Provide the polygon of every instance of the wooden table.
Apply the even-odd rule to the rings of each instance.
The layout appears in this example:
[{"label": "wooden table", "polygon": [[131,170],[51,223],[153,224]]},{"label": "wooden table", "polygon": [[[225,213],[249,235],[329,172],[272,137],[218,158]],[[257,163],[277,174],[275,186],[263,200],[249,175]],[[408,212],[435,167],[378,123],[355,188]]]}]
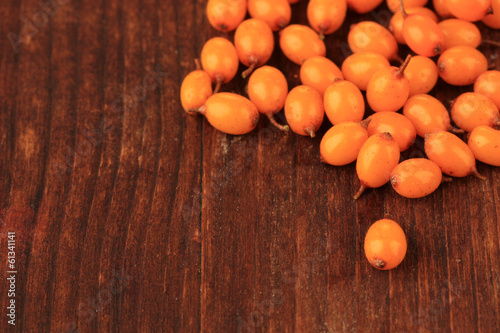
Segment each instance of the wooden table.
[{"label": "wooden table", "polygon": [[[478,170],[488,181],[467,177],[445,184],[430,196],[415,200],[402,198],[388,185],[365,193],[357,202],[352,197],[359,185],[354,166],[332,167],[319,162],[319,144],[323,133],[331,126],[325,123],[315,139],[277,132],[263,118],[255,131],[243,136],[225,135],[213,129],[203,118],[186,115],[179,104],[179,87],[208,38],[222,34],[210,27],[204,13],[206,1],[100,0],[51,0],[43,9],[37,0],[4,0],[0,5],[0,212],[2,279],[0,286],[1,332],[237,332],[336,332],[415,331],[500,332],[500,169],[478,163]],[[401,266],[390,271],[378,271],[370,266],[363,254],[363,240],[369,225],[386,214],[400,223],[408,238],[408,252]],[[347,54],[346,37],[350,24],[366,19],[387,23],[387,9],[383,5],[372,14],[356,15],[351,12],[341,30],[326,39],[328,56],[340,65]],[[283,70],[291,87],[299,84],[298,69],[277,50],[269,63]],[[440,81],[432,93],[449,106],[449,101],[472,87],[453,88]],[[481,45],[493,68],[500,68],[499,48]],[[305,23],[307,0],[293,6],[293,22]],[[15,232],[15,264],[8,268],[8,232]],[[244,93],[245,81],[239,77],[222,90]],[[423,156],[421,139],[402,158]],[[485,38],[499,40],[500,34],[479,24]],[[15,327],[8,324],[11,300],[15,303]],[[15,297],[8,296],[11,287],[11,271],[15,271]],[[401,48],[401,57],[409,50]]]}]

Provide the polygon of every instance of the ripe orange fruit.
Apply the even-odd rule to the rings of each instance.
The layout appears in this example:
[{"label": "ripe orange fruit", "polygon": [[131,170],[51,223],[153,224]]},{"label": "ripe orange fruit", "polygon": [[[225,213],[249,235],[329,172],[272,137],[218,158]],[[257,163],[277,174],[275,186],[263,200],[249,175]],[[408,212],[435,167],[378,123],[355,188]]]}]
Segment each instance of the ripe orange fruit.
[{"label": "ripe orange fruit", "polygon": [[306,136],[315,137],[316,133],[323,121],[324,116],[323,99],[319,92],[311,87],[302,85],[296,87],[289,92],[285,102],[285,116],[292,131],[300,135]]},{"label": "ripe orange fruit", "polygon": [[344,122],[334,126],[326,132],[321,141],[320,146],[320,153],[323,162],[333,165],[338,166],[346,165],[355,161],[362,146],[368,138],[368,134],[366,128],[366,124],[357,122]]},{"label": "ripe orange fruit", "polygon": [[209,0],[207,4],[206,13],[210,24],[216,29],[224,32],[235,30],[240,23],[244,20],[247,10],[247,0]]},{"label": "ripe orange fruit", "polygon": [[308,59],[315,56],[326,56],[326,46],[315,31],[308,27],[303,25],[294,24],[287,27],[280,31],[280,47],[286,57],[295,63],[301,65]]},{"label": "ripe orange fruit", "polygon": [[359,53],[355,53],[347,57],[344,61],[341,68],[344,79],[345,79],[353,83],[361,90],[365,91],[368,85],[368,83],[374,73],[383,68],[390,67],[390,63],[385,57],[380,54],[371,52],[361,52]]},{"label": "ripe orange fruit", "polygon": [[389,270],[399,265],[405,257],[407,249],[407,243],[405,234],[401,227],[394,221],[389,219],[383,219],[377,221],[370,226],[365,237],[364,246],[365,255],[372,266],[381,270]]},{"label": "ripe orange fruit", "polygon": [[444,51],[439,58],[437,63],[440,77],[446,82],[452,85],[461,86],[473,84],[477,77],[488,69],[488,63],[486,57],[478,50],[469,46],[455,46]]},{"label": "ripe orange fruit", "polygon": [[336,64],[328,58],[321,56],[316,56],[309,58],[301,65],[300,72],[300,77],[302,84],[315,88],[323,96],[329,85],[333,83],[337,79],[343,79],[343,74]]},{"label": "ripe orange fruit", "polygon": [[468,145],[477,160],[487,164],[500,167],[500,131],[492,128],[488,126],[478,126],[472,131],[468,140]]},{"label": "ripe orange fruit", "polygon": [[442,172],[438,165],[428,159],[422,158],[416,158],[403,161],[395,167],[391,173],[391,185],[398,194],[408,198],[419,198],[430,194],[438,188],[442,181]]}]

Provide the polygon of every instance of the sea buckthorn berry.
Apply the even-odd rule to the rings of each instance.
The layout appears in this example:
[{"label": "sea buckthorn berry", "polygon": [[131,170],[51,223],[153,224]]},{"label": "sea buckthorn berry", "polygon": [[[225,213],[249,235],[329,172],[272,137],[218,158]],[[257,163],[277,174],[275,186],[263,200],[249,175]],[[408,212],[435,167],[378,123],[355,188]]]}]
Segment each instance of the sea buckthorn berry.
[{"label": "sea buckthorn berry", "polygon": [[482,20],[483,23],[489,27],[495,29],[500,29],[500,0],[492,0],[492,12],[494,13],[491,13],[485,16]]},{"label": "sea buckthorn berry", "polygon": [[451,116],[455,124],[460,128],[470,133],[475,127],[483,125],[494,127],[495,126],[500,126],[500,113],[494,102],[487,97],[477,93],[470,92],[461,94],[454,102],[451,111]]},{"label": "sea buckthorn berry", "polygon": [[248,12],[251,17],[260,19],[266,22],[270,26],[273,31],[277,31],[287,26],[290,21],[291,17],[291,10],[290,3],[286,0],[248,0]]},{"label": "sea buckthorn berry", "polygon": [[257,67],[261,66],[267,62],[273,53],[274,45],[274,38],[273,33],[269,26],[264,21],[257,19],[248,19],[241,23],[236,30],[234,37],[234,44],[239,58],[242,63],[249,68],[242,73],[243,79],[247,76]]},{"label": "sea buckthorn berry", "polygon": [[290,91],[286,99],[285,106],[285,116],[292,131],[300,135],[315,137],[316,133],[323,121],[324,116],[323,99],[319,92],[311,87],[302,85],[296,87]]},{"label": "sea buckthorn berry", "polygon": [[444,50],[456,46],[468,46],[476,48],[481,44],[481,34],[479,30],[476,25],[470,22],[464,20],[456,19],[447,19],[438,23],[445,37],[444,42]]},{"label": "sea buckthorn berry", "polygon": [[411,57],[409,54],[404,63],[398,68],[393,66],[379,70],[373,75],[368,84],[366,92],[367,100],[372,110],[376,112],[385,111],[396,111],[402,107],[403,107],[409,96],[409,82],[404,73],[406,67],[410,61]]},{"label": "sea buckthorn berry", "polygon": [[441,170],[437,164],[425,158],[416,158],[403,161],[394,168],[391,174],[391,185],[398,194],[408,198],[418,198],[426,196],[432,193],[438,188],[442,181],[442,174]]},{"label": "sea buckthorn berry", "polygon": [[299,65],[303,64],[305,60],[315,56],[326,56],[326,49],[325,45],[316,32],[307,26],[295,24],[287,27],[280,32],[280,48],[288,59]]},{"label": "sea buckthorn berry", "polygon": [[355,161],[362,146],[368,138],[368,134],[366,128],[366,123],[352,122],[345,122],[334,126],[326,132],[321,141],[320,146],[320,152],[322,161],[329,164],[337,166],[346,165]]},{"label": "sea buckthorn berry", "polygon": [[[392,33],[399,44],[406,44],[406,41],[404,39],[402,29],[403,31],[403,27],[404,19],[403,12],[397,10],[392,17],[389,24],[388,29]],[[425,7],[415,7],[406,9],[405,10],[408,15],[422,15],[428,17],[437,23],[438,19],[437,15],[431,10]]]},{"label": "sea buckthorn berry", "polygon": [[366,234],[364,242],[364,251],[367,258],[371,265],[376,268],[382,270],[389,270],[399,265],[403,260],[406,254],[407,248],[407,243],[405,234],[401,227],[394,221],[389,219],[382,219],[371,225]]},{"label": "sea buckthorn berry", "polygon": [[409,81],[410,92],[408,96],[412,96],[418,94],[423,94],[427,93],[433,89],[437,82],[438,78],[438,71],[437,66],[433,60],[427,57],[423,56],[413,56],[405,71],[405,75],[406,75]]},{"label": "sea buckthorn berry", "polygon": [[[412,50],[419,55],[430,57],[436,56],[442,52],[445,38],[443,33],[437,23],[430,18],[426,16],[415,14],[406,16],[404,20],[402,32],[404,40],[411,50]],[[402,16],[405,16],[404,11]]]},{"label": "sea buckthorn berry", "polygon": [[244,20],[247,10],[247,0],[208,0],[206,11],[209,22],[216,29],[224,32],[235,30],[240,23]]},{"label": "sea buckthorn berry", "polygon": [[355,53],[347,57],[344,61],[341,68],[345,80],[347,80],[353,83],[361,90],[365,91],[370,80],[374,73],[383,68],[390,67],[390,63],[385,57],[380,54],[371,52],[362,52],[358,53]]},{"label": "sea buckthorn berry", "polygon": [[310,0],[307,9],[307,16],[310,26],[320,34],[320,38],[325,35],[331,34],[340,28],[344,21],[346,16],[347,8],[346,0]]},{"label": "sea buckthorn berry", "polygon": [[[424,7],[427,4],[428,0],[403,0],[403,5],[405,9],[420,7]],[[386,2],[389,9],[391,12],[395,13],[401,10],[401,5],[400,0],[387,0]]]},{"label": "sea buckthorn berry", "polygon": [[411,121],[401,114],[394,112],[379,112],[371,115],[371,120],[367,128],[368,134],[371,136],[380,133],[390,133],[399,146],[400,151],[405,151],[413,144],[416,138],[416,131]]},{"label": "sea buckthorn berry", "polygon": [[365,110],[365,105],[363,96],[360,90],[351,82],[342,80],[338,80],[329,86],[326,90],[324,96],[324,104],[325,112],[330,122],[334,125],[344,122],[350,121],[354,122],[361,121],[363,118]]},{"label": "sea buckthorn berry", "polygon": [[474,85],[474,92],[481,94],[491,99],[500,110],[500,71],[496,70],[492,70],[483,73],[476,78]]},{"label": "sea buckthorn berry", "polygon": [[365,52],[372,52],[380,54],[387,58],[389,60],[395,60],[398,56],[398,45],[396,40],[389,30],[376,22],[368,21],[363,21],[352,26],[348,34],[348,44],[353,53]]},{"label": "sea buckthorn berry", "polygon": [[361,148],[357,159],[356,168],[357,174],[361,184],[360,188],[354,197],[354,199],[358,199],[366,188],[375,188],[380,187],[389,181],[391,172],[398,163],[399,162],[400,154],[399,146],[389,133],[378,133],[368,138]]},{"label": "sea buckthorn berry", "polygon": [[221,37],[214,37],[206,42],[201,53],[201,63],[203,68],[211,77],[212,81],[216,83],[216,87],[214,90],[214,94],[218,92],[221,84],[229,82],[237,73],[239,61],[235,46],[228,40]]},{"label": "sea buckthorn berry", "polygon": [[482,178],[477,172],[474,155],[466,144],[460,139],[452,133],[442,131],[426,135],[424,144],[425,152],[429,159],[434,162],[439,166],[443,173],[455,177],[464,177],[472,174]]},{"label": "sea buckthorn berry", "polygon": [[254,73],[250,76],[248,84],[248,95],[250,99],[255,105],[259,112],[267,116],[271,123],[281,130],[288,131],[288,126],[283,126],[277,123],[273,116],[282,109],[283,109],[288,92],[288,85],[285,77],[282,72],[275,68],[270,66],[263,66],[254,71]]},{"label": "sea buckthorn berry", "polygon": [[445,18],[453,16],[453,15],[447,8],[444,2],[446,1],[444,0],[433,0],[433,6],[435,11],[441,18]]},{"label": "sea buckthorn berry", "polygon": [[212,94],[212,82],[210,76],[204,71],[198,69],[188,74],[183,81],[181,86],[180,93],[180,98],[182,106],[186,112],[192,114],[196,114],[195,108],[197,109],[204,105],[206,101]]},{"label": "sea buckthorn berry", "polygon": [[356,12],[360,14],[368,13],[369,12],[373,10],[380,5],[383,1],[384,0],[347,0],[348,7],[352,9]]},{"label": "sea buckthorn berry", "polygon": [[468,140],[468,145],[477,160],[487,164],[500,167],[500,131],[492,128],[488,126],[477,126],[471,133]]},{"label": "sea buckthorn berry", "polygon": [[259,122],[259,113],[256,107],[251,101],[244,97],[233,93],[226,93],[224,92],[213,95],[207,99],[206,104],[197,111],[204,115],[209,123],[215,128],[220,131],[228,134],[237,135],[245,134],[253,130]]},{"label": "sea buckthorn berry", "polygon": [[456,17],[460,19],[468,21],[473,22],[483,19],[487,14],[491,13],[492,8],[491,6],[492,0],[469,0],[465,1],[461,0],[444,0],[444,3],[448,10]]},{"label": "sea buckthorn berry", "polygon": [[336,64],[326,57],[320,56],[316,56],[308,59],[301,65],[300,72],[300,77],[302,84],[315,88],[323,96],[327,88],[331,84],[337,79],[343,79],[343,74]]},{"label": "sea buckthorn berry", "polygon": [[444,51],[439,58],[437,63],[439,76],[446,82],[452,85],[458,86],[471,85],[481,73],[487,71],[488,65],[486,57],[479,51],[474,48],[467,46],[455,46]]},{"label": "sea buckthorn berry", "polygon": [[455,129],[451,126],[449,114],[447,110],[441,102],[432,96],[425,94],[418,94],[409,98],[403,109],[403,115],[411,121],[415,128],[418,135],[424,137],[428,134],[443,131],[453,131],[456,133],[463,133],[462,130]]}]

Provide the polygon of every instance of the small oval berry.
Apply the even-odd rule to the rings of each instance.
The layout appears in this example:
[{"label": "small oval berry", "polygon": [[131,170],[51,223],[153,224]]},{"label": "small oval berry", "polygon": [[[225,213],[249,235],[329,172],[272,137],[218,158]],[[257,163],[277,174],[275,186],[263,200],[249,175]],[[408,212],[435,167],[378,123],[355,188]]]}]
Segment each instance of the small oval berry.
[{"label": "small oval berry", "polygon": [[472,131],[468,140],[468,145],[477,160],[490,165],[500,167],[500,131],[492,128],[488,126],[478,126]]},{"label": "small oval berry", "polygon": [[235,30],[244,19],[247,11],[247,0],[209,0],[206,9],[207,17],[210,23],[215,29],[226,32]]},{"label": "small oval berry", "polygon": [[456,17],[460,19],[472,22],[478,21],[484,18],[488,14],[492,11],[491,0],[469,0],[465,1],[461,0],[444,0],[444,3],[448,10]]},{"label": "small oval berry", "polygon": [[362,52],[358,53],[355,53],[347,57],[344,61],[341,68],[344,79],[353,83],[361,90],[365,91],[368,85],[368,83],[374,73],[383,68],[390,67],[390,63],[385,57],[380,54],[371,52]]},{"label": "small oval berry", "polygon": [[182,106],[186,112],[192,114],[196,114],[195,108],[197,109],[204,105],[206,101],[212,94],[212,82],[210,77],[205,71],[201,70],[195,70],[187,75],[183,81],[181,86],[180,93],[180,98]]},{"label": "small oval berry", "polygon": [[446,0],[433,0],[433,7],[435,11],[441,18],[445,18],[453,16],[453,15],[447,8],[444,2]]},{"label": "small oval berry", "polygon": [[239,63],[238,55],[234,46],[229,40],[221,37],[214,37],[206,42],[201,53],[201,63],[203,68],[211,77],[212,81],[216,83],[216,87],[213,94],[217,93],[221,84],[226,83],[233,79],[237,72]]},{"label": "small oval berry", "polygon": [[403,161],[394,168],[391,174],[391,185],[397,193],[407,198],[418,198],[426,196],[432,193],[438,188],[442,181],[442,174],[441,170],[437,164],[425,158],[416,158]]},{"label": "small oval berry", "polygon": [[371,225],[366,234],[364,242],[364,250],[366,257],[372,266],[381,270],[388,270],[396,267],[402,262],[406,254],[407,248],[407,243],[405,233],[395,221],[388,219],[383,219],[377,221]]},{"label": "small oval berry", "polygon": [[343,79],[343,74],[336,64],[326,57],[320,56],[316,56],[308,59],[301,65],[300,72],[300,77],[302,84],[315,88],[323,96],[329,85],[339,79]]},{"label": "small oval berry", "polygon": [[358,122],[345,122],[334,126],[326,132],[321,141],[320,146],[320,153],[323,162],[337,166],[347,165],[355,161],[362,146],[368,138],[368,134],[364,125]]},{"label": "small oval berry", "polygon": [[292,131],[300,135],[306,136],[315,137],[316,133],[323,121],[324,116],[323,99],[319,92],[311,87],[302,85],[296,87],[290,91],[286,99],[285,106],[285,116]]},{"label": "small oval berry", "polygon": [[[388,28],[388,30],[392,33],[399,44],[406,44],[406,41],[404,40],[403,31],[404,16],[402,12],[398,10],[394,14],[391,19]],[[415,7],[411,8],[405,9],[407,15],[421,15],[426,16],[433,20],[434,22],[438,23],[438,18],[436,14],[431,10],[425,7]]]},{"label": "small oval berry", "polygon": [[456,125],[466,131],[471,132],[475,127],[483,125],[492,127],[496,126],[500,126],[500,113],[494,102],[487,97],[477,93],[470,92],[461,94],[454,102],[450,113],[453,120]]},{"label": "small oval berry", "polygon": [[209,123],[218,130],[227,134],[238,135],[246,134],[254,129],[258,123],[259,119],[259,113],[256,107],[251,101],[244,97],[233,93],[226,93],[224,92],[213,95],[206,101],[205,105],[200,108],[199,112],[204,115]]},{"label": "small oval berry", "polygon": [[439,58],[437,63],[440,77],[446,82],[452,85],[461,86],[473,84],[477,77],[488,69],[488,63],[486,57],[481,52],[474,48],[467,46],[455,46],[444,51]]},{"label": "small oval berry", "polygon": [[405,71],[405,74],[408,79],[409,83],[410,90],[409,97],[417,94],[425,94],[432,90],[436,84],[439,76],[437,66],[433,60],[427,57],[417,55],[412,58]]},{"label": "small oval berry", "polygon": [[366,52],[372,52],[380,54],[387,58],[389,60],[395,60],[398,56],[398,45],[396,40],[389,30],[376,22],[368,21],[363,21],[352,26],[348,34],[348,44],[353,53]]},{"label": "small oval berry", "polygon": [[290,3],[286,0],[248,0],[248,12],[251,17],[260,19],[266,22],[274,32],[284,28],[289,24],[291,17],[291,10]]},{"label": "small oval berry", "polygon": [[349,121],[354,122],[362,121],[365,111],[365,105],[363,96],[360,90],[351,82],[342,80],[338,80],[329,86],[326,90],[324,96],[324,103],[325,113],[332,124],[335,125],[340,123]]},{"label": "small oval berry", "polygon": [[263,66],[254,71],[254,73],[250,76],[248,84],[248,95],[250,99],[255,105],[259,112],[267,116],[271,123],[281,130],[287,131],[288,127],[283,126],[277,123],[274,118],[274,114],[283,109],[288,92],[288,85],[285,77],[282,72],[275,68],[270,66]]},{"label": "small oval berry", "polygon": [[286,57],[296,64],[301,65],[308,59],[315,56],[326,56],[326,46],[315,31],[308,27],[303,25],[294,24],[287,27],[280,31],[280,47]]},{"label": "small oval berry", "polygon": [[475,81],[474,86],[474,92],[478,93],[487,97],[491,99],[500,110],[500,71],[496,70],[492,70],[483,73],[479,75]]},{"label": "small oval berry", "polygon": [[481,33],[475,24],[470,22],[458,19],[448,19],[442,21],[438,24],[442,31],[445,37],[444,42],[444,50],[448,49],[455,46],[469,46],[473,48],[477,48],[481,43]]},{"label": "small oval berry", "polygon": [[347,4],[346,0],[310,0],[307,9],[307,16],[310,26],[320,34],[320,37],[326,35],[330,34],[338,30],[345,20],[347,9]]},{"label": "small oval berry", "polygon": [[429,159],[434,162],[439,166],[443,173],[455,177],[465,177],[472,174],[479,176],[478,175],[475,162],[475,157],[467,145],[460,139],[452,133],[442,131],[426,135],[424,144],[425,152]]},{"label": "small oval berry", "polygon": [[485,16],[482,20],[483,23],[489,27],[495,29],[500,29],[500,0],[492,0],[492,12],[494,13],[491,13]]},{"label": "small oval berry", "polygon": [[368,134],[371,136],[380,133],[390,133],[399,146],[400,151],[405,151],[413,144],[416,138],[416,131],[411,121],[401,114],[394,112],[377,112],[371,116],[371,120],[367,128]]},{"label": "small oval berry", "polygon": [[273,33],[269,26],[264,21],[257,19],[248,19],[241,23],[236,30],[234,37],[234,44],[239,58],[242,63],[249,68],[242,73],[243,79],[252,72],[254,68],[261,66],[267,62],[273,53],[274,47],[274,38]]},{"label": "small oval berry", "polygon": [[347,0],[348,7],[352,9],[359,14],[364,14],[370,12],[380,5],[383,1],[384,0]]},{"label": "small oval berry", "polygon": [[391,172],[399,162],[400,154],[399,146],[389,133],[378,133],[368,138],[361,148],[357,159],[356,168],[357,174],[361,184],[360,188],[354,197],[354,199],[358,199],[366,188],[374,188],[381,187],[389,181]]},{"label": "small oval berry", "polygon": [[408,15],[404,20],[402,32],[404,40],[411,50],[420,55],[430,57],[436,56],[442,52],[444,45],[445,36],[444,35],[437,23],[430,18],[426,16],[415,14]]}]

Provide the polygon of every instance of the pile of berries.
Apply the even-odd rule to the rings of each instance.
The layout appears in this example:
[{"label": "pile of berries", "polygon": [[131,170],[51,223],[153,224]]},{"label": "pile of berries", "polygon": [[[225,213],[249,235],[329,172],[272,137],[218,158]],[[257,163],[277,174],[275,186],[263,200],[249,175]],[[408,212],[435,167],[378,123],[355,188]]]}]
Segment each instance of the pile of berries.
[{"label": "pile of berries", "polygon": [[[500,70],[488,70],[488,59],[476,48],[482,43],[499,44],[494,41],[485,41],[474,22],[481,20],[490,28],[500,29],[500,0],[433,0],[432,10],[426,7],[428,0],[386,0],[388,8],[394,13],[387,28],[371,20],[352,25],[346,42],[352,52],[339,67],[327,57],[324,38],[336,32],[343,24],[349,9],[362,14],[374,10],[384,0],[310,0],[307,6],[308,25],[290,24],[293,3],[300,0],[208,0],[206,11],[210,24],[219,31],[226,32],[235,30],[233,42],[223,37],[212,38],[205,43],[196,70],[187,75],[182,84],[180,96],[183,109],[190,114],[202,114],[213,127],[225,133],[236,135],[246,134],[256,128],[261,114],[265,115],[273,125],[286,132],[291,131],[300,135],[314,137],[323,122],[325,114],[333,127],[324,134],[319,147],[322,162],[338,166],[355,162],[361,186],[353,198],[358,199],[366,188],[378,188],[389,182],[400,195],[415,199],[430,194],[447,178],[443,174],[455,177],[475,175],[481,178],[476,169],[476,160],[500,167]],[[300,66],[301,85],[289,90],[286,78],[279,69],[265,65],[273,53],[275,36],[279,36],[279,45],[282,53],[290,60]],[[436,98],[428,94],[439,78],[453,86],[473,86],[473,92],[462,93],[453,103],[450,111]],[[233,93],[219,92],[220,86],[233,79],[238,72],[239,62],[248,68],[240,74],[248,79],[247,98]],[[425,139],[424,149],[427,158],[411,158],[400,163],[400,153],[411,147],[418,136]],[[401,59],[398,54],[400,44],[406,44],[414,54]],[[283,109],[287,125],[279,124],[274,117]],[[365,119],[365,99],[374,114]],[[456,134],[468,133],[467,144]],[[399,62],[399,67],[391,66],[390,62]],[[250,18],[245,20],[248,11]]]}]

